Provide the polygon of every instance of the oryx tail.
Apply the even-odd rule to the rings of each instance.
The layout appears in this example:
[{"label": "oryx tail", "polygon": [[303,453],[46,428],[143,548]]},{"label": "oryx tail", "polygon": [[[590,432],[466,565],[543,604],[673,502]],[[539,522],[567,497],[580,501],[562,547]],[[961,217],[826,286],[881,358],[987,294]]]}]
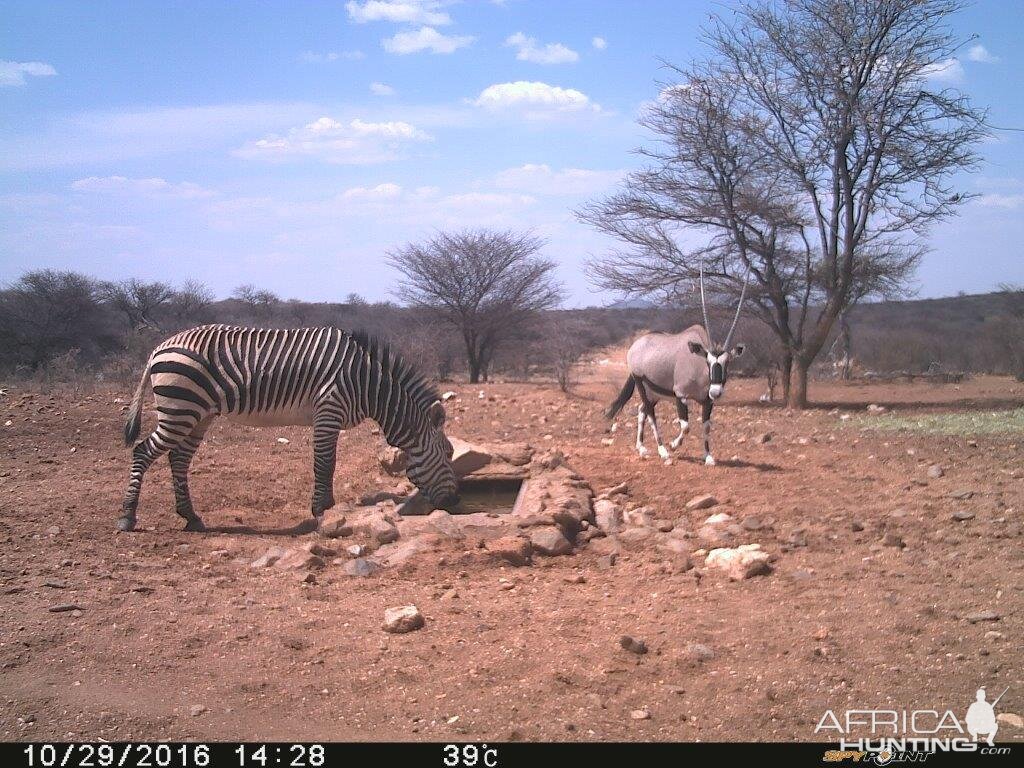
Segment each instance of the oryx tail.
[{"label": "oryx tail", "polygon": [[632,397],[634,393],[636,385],[636,381],[634,376],[630,374],[616,399],[608,407],[605,412],[606,418],[613,419],[622,409],[625,405]]}]

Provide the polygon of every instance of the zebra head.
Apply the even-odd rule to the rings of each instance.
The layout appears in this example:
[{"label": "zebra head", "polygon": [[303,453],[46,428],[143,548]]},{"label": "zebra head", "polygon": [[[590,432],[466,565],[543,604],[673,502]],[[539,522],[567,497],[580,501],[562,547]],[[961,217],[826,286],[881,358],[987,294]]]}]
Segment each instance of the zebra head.
[{"label": "zebra head", "polygon": [[438,508],[451,508],[458,504],[458,485],[451,461],[454,449],[444,433],[445,411],[440,401],[436,401],[428,408],[426,416],[426,428],[421,431],[415,443],[405,449],[408,459],[407,476],[428,500]]},{"label": "zebra head", "polygon": [[688,343],[690,351],[694,354],[705,357],[708,367],[710,381],[708,391],[708,395],[711,400],[717,400],[724,392],[724,388],[728,375],[728,367],[730,360],[743,354],[745,344],[739,344],[727,351],[721,349],[707,350],[701,343],[692,341]]}]

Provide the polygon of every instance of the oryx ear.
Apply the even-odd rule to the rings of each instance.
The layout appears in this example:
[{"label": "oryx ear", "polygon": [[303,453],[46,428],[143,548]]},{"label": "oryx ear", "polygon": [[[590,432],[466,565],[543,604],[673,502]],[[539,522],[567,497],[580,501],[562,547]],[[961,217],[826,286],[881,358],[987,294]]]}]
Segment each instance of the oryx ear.
[{"label": "oryx ear", "polygon": [[706,351],[702,344],[698,343],[700,342],[689,341],[688,346],[689,350],[694,354],[702,356],[706,356]]},{"label": "oryx ear", "polygon": [[730,357],[738,357],[742,355],[745,349],[745,344],[740,343],[735,346],[730,352]]},{"label": "oryx ear", "polygon": [[446,416],[444,408],[440,400],[433,403],[429,408],[427,414],[430,421],[434,427],[439,428],[445,423]]}]

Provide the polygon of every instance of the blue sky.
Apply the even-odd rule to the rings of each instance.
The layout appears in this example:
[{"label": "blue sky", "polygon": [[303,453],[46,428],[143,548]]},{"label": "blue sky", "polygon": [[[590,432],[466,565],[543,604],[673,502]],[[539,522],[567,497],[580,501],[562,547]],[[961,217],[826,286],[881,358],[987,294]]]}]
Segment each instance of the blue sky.
[{"label": "blue sky", "polygon": [[[574,219],[576,207],[613,189],[622,174],[640,163],[632,150],[646,140],[635,118],[666,76],[658,57],[681,63],[703,54],[697,32],[710,13],[730,4],[668,0],[465,0],[359,0],[355,2],[7,2],[0,27],[0,283],[38,266],[78,270],[107,279],[135,276],[169,281],[202,280],[222,296],[246,281],[296,299],[337,300],[354,290],[371,299],[387,299],[395,278],[381,260],[387,250],[442,228],[473,226],[532,228],[548,240],[545,254],[556,260],[572,307],[604,303],[614,298],[594,291],[586,281],[583,262],[615,245]],[[1023,282],[1024,133],[1001,132],[983,146],[984,167],[960,181],[963,190],[979,194],[955,219],[936,228],[917,282],[922,297],[984,291],[1003,281]],[[994,125],[1024,127],[1020,3],[1016,0],[981,0],[953,21],[959,35],[976,37],[938,78],[989,109]]]}]

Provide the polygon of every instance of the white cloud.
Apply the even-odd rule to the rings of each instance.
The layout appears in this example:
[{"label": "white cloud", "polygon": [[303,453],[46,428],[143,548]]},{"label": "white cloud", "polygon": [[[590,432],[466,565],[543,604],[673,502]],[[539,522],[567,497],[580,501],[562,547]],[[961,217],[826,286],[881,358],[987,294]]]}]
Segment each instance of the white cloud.
[{"label": "white cloud", "polygon": [[383,48],[390,53],[405,55],[429,50],[435,54],[450,54],[462,47],[469,46],[476,38],[472,36],[445,35],[430,27],[425,26],[417,30],[403,31],[381,41]]},{"label": "white cloud", "polygon": [[405,147],[413,143],[431,140],[431,136],[407,122],[397,121],[374,123],[356,119],[343,123],[328,117],[322,117],[300,128],[292,128],[285,136],[273,135],[247,143],[233,153],[240,157],[253,158],[284,159],[290,157],[310,157],[337,164],[368,164],[384,162],[396,159]]},{"label": "white cloud", "polygon": [[440,9],[440,3],[430,0],[368,0],[364,2],[348,2],[345,7],[351,20],[359,24],[377,21],[397,23],[435,25],[446,25],[451,23],[450,15]]},{"label": "white cloud", "polygon": [[1008,210],[1015,210],[1024,206],[1024,194],[1008,194],[993,193],[982,195],[974,201],[979,205],[986,207],[1003,209]]},{"label": "white cloud", "polygon": [[607,42],[604,38],[599,36],[592,37],[591,43],[592,47],[597,50],[605,50],[607,46]]},{"label": "white cloud", "polygon": [[529,117],[540,118],[565,113],[578,113],[584,111],[600,112],[600,107],[591,101],[587,95],[575,89],[558,87],[543,82],[518,81],[491,85],[484,89],[472,103],[479,107],[492,111],[520,111]]},{"label": "white cloud", "polygon": [[542,195],[589,195],[614,185],[622,176],[624,172],[616,170],[606,171],[572,168],[566,168],[559,171],[552,170],[547,164],[526,164],[519,167],[507,169],[498,173],[494,180],[495,186],[504,189],[512,189]]},{"label": "white cloud", "polygon": [[0,86],[13,87],[20,87],[25,85],[28,77],[44,77],[57,75],[57,71],[52,65],[41,62],[20,62],[0,60]]},{"label": "white cloud", "polygon": [[506,38],[504,45],[508,47],[517,48],[516,59],[541,64],[555,64],[576,62],[579,58],[579,54],[561,43],[550,43],[542,46],[538,44],[536,38],[529,37],[520,31]]},{"label": "white cloud", "polygon": [[962,83],[965,78],[965,73],[961,62],[956,58],[949,58],[923,67],[921,71],[922,76],[934,82],[945,84],[955,84]]},{"label": "white cloud", "polygon": [[301,59],[308,63],[319,63],[332,62],[340,60],[346,60],[353,61],[365,58],[365,54],[359,50],[350,50],[348,51],[319,53],[311,51],[306,51],[301,55]]},{"label": "white cloud", "polygon": [[363,187],[355,187],[347,189],[339,195],[339,199],[344,200],[374,200],[393,199],[402,194],[402,187],[394,183],[381,183],[371,188]]},{"label": "white cloud", "polygon": [[370,85],[370,90],[374,95],[381,96],[392,96],[396,94],[396,90],[392,86],[379,82],[372,82]]},{"label": "white cloud", "polygon": [[986,49],[984,45],[978,44],[971,47],[968,52],[967,56],[970,61],[985,63],[994,63],[1000,60],[999,58],[993,55]]},{"label": "white cloud", "polygon": [[71,185],[71,189],[77,192],[101,194],[124,194],[169,197],[179,199],[206,199],[216,196],[216,193],[191,182],[172,183],[162,178],[130,178],[116,175],[104,177],[91,176],[74,181]]}]

